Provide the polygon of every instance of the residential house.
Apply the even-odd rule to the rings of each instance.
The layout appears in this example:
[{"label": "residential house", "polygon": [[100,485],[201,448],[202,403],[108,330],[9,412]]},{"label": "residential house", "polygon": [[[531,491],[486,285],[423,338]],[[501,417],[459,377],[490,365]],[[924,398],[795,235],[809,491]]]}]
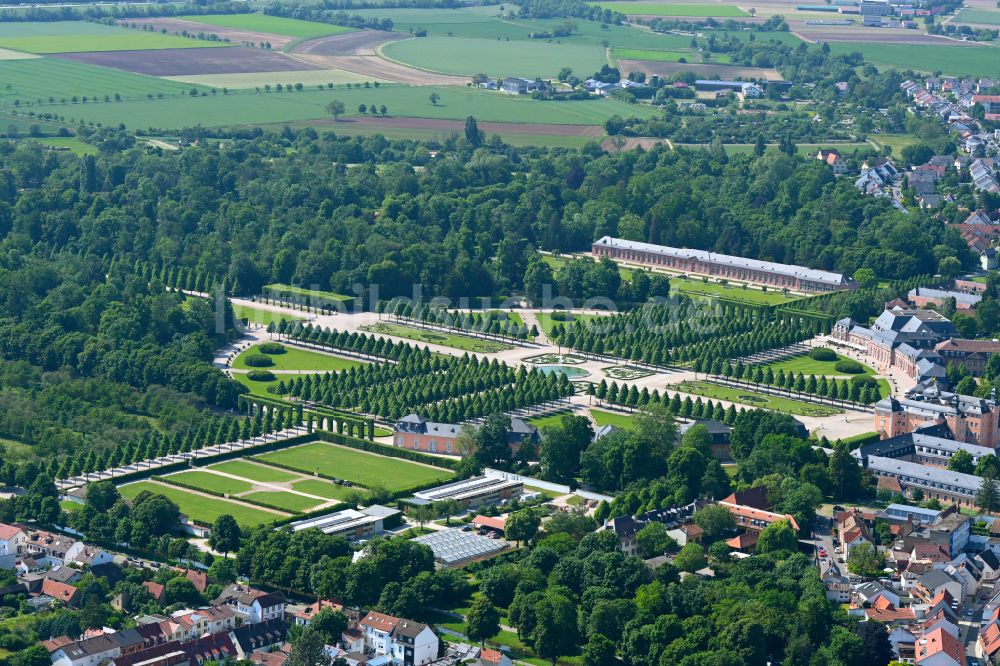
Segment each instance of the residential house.
[{"label": "residential house", "polygon": [[295,625],[300,626],[307,626],[312,622],[312,618],[322,610],[342,611],[344,606],[337,601],[322,599],[311,604],[293,609],[289,606],[287,610],[292,617]]},{"label": "residential house", "polygon": [[246,623],[255,623],[279,619],[284,620],[285,598],[279,593],[266,592],[237,584],[229,584],[213,602],[213,605],[225,604],[236,611]]},{"label": "residential house", "polygon": [[914,594],[928,604],[941,593],[947,591],[954,600],[964,599],[966,595],[965,585],[964,581],[957,579],[946,572],[938,569],[933,569],[916,577],[913,587]]},{"label": "residential house", "polygon": [[840,175],[847,172],[847,165],[838,150],[832,150],[820,149],[815,157],[832,168],[834,175]]},{"label": "residential house", "polygon": [[79,601],[79,592],[75,586],[47,578],[42,581],[40,589],[40,596],[46,596],[65,605],[73,607],[77,606]]},{"label": "residential house", "polygon": [[127,629],[122,631],[105,633],[61,646],[51,653],[52,666],[96,666],[118,658],[126,654],[139,653],[146,644],[145,640],[135,629]]},{"label": "residential house", "polygon": [[73,538],[41,530],[29,531],[24,546],[24,553],[30,556],[42,566],[55,566],[64,564],[67,553],[76,542]]},{"label": "residential house", "polygon": [[[462,454],[457,445],[457,440],[461,429],[461,425],[431,422],[416,414],[410,414],[397,421],[394,426],[393,442],[395,446],[429,453]],[[512,454],[516,454],[522,445],[529,443],[536,446],[541,440],[537,427],[520,418],[511,418],[511,429],[508,433],[508,440]]]},{"label": "residential house", "polygon": [[884,586],[878,582],[874,581],[870,581],[857,585],[854,589],[854,593],[860,605],[861,604],[874,605],[880,598],[884,598],[892,607],[899,607],[901,602],[899,595]]},{"label": "residential house", "polygon": [[166,598],[165,585],[151,581],[144,581],[143,585],[157,603],[162,605]]},{"label": "residential house", "polygon": [[398,618],[375,612],[370,612],[356,624],[364,635],[364,654],[390,656],[393,662],[408,666],[420,666],[437,659],[439,638],[427,625],[411,620]]},{"label": "residential house", "polygon": [[916,645],[915,663],[919,666],[966,666],[966,657],[964,645],[961,640],[942,628],[938,628],[918,639]]}]

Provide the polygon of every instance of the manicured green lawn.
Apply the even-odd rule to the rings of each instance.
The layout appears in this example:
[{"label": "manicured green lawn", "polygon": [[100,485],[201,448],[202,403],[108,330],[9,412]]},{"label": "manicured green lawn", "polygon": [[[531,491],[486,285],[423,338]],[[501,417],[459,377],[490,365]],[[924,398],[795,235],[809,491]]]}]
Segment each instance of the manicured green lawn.
[{"label": "manicured green lawn", "polygon": [[433,36],[424,38],[402,40],[382,46],[382,53],[389,59],[430,71],[469,76],[482,72],[503,72],[503,76],[516,76],[528,78],[555,76],[565,66],[576,72],[589,74],[598,70],[606,62],[603,49],[596,45],[559,44],[540,40],[527,42],[519,42],[514,46],[502,40]]},{"label": "manicured green lawn", "polygon": [[77,511],[84,508],[84,505],[78,503],[70,500],[63,500],[59,502],[60,508],[68,513],[72,512]]},{"label": "manicured green lawn", "polygon": [[449,470],[430,467],[407,461],[330,444],[317,442],[265,454],[259,457],[265,461],[273,461],[308,473],[319,472],[368,487],[381,486],[393,492],[435,481],[443,481],[455,475]]},{"label": "manicured green lawn", "polygon": [[910,135],[886,134],[877,134],[875,135],[870,135],[870,140],[880,146],[887,146],[891,148],[891,155],[896,156],[901,155],[902,149],[907,146],[920,143],[920,138]]},{"label": "manicured green lawn", "polygon": [[275,491],[262,491],[243,496],[248,499],[260,502],[292,512],[304,512],[322,504],[322,501],[287,492]]},{"label": "manicured green lawn", "polygon": [[386,322],[381,322],[362,327],[366,331],[410,339],[421,342],[437,344],[477,353],[492,353],[512,349],[511,345],[490,340],[474,338],[467,336],[420,329],[405,325]]},{"label": "manicured green lawn", "polygon": [[571,415],[574,413],[569,410],[561,410],[556,412],[540,416],[529,418],[528,421],[540,429],[547,426],[554,426],[560,424],[562,417],[567,415]]},{"label": "manicured green lawn", "polygon": [[119,487],[120,493],[127,498],[133,498],[144,490],[165,496],[179,506],[181,511],[193,520],[210,525],[221,515],[231,515],[242,528],[248,528],[285,518],[281,514],[228,501],[224,499],[194,494],[178,487],[165,486],[149,481],[140,481]]},{"label": "manicured green lawn", "polygon": [[591,409],[590,412],[598,426],[611,425],[621,428],[628,431],[634,427],[633,415],[627,414],[615,413],[597,409]]},{"label": "manicured green lawn", "polygon": [[283,312],[279,312],[243,305],[234,304],[232,305],[236,319],[245,320],[255,324],[267,325],[272,322],[276,323],[282,320],[289,321],[298,321],[303,319]]},{"label": "manicured green lawn", "polygon": [[227,28],[280,35],[299,38],[311,38],[353,31],[351,28],[335,25],[255,13],[253,14],[195,15],[178,17],[187,20]]},{"label": "manicured green lawn", "polygon": [[215,470],[254,481],[276,483],[292,481],[300,477],[293,473],[277,468],[262,465],[242,460],[233,460],[212,465],[208,469]]},{"label": "manicured green lawn", "polygon": [[784,304],[794,299],[779,292],[771,290],[765,292],[753,287],[744,288],[739,285],[724,285],[714,282],[705,283],[700,279],[693,279],[671,278],[670,282],[672,290],[684,293],[695,295],[720,297],[760,304]]},{"label": "manicured green lawn", "polygon": [[[850,376],[835,370],[836,361],[821,361],[810,358],[807,353],[802,355],[793,357],[770,363],[762,364],[762,368],[770,368],[776,373],[782,369],[786,372],[802,373],[803,375]],[[866,365],[862,364],[865,370],[862,374],[873,375],[875,370]],[[838,354],[838,360],[854,360],[847,357]]]},{"label": "manicured green lawn", "polygon": [[177,48],[220,47],[229,45],[221,42],[214,42],[102,24],[79,21],[66,22],[16,23],[11,27],[0,28],[0,47],[31,53],[50,53],[137,50]]},{"label": "manicured green lawn", "polygon": [[317,290],[312,290],[280,283],[274,283],[265,286],[263,290],[265,294],[287,295],[300,296],[305,297],[306,301],[311,298],[320,301],[341,301],[345,302],[353,300],[350,296],[327,291]]},{"label": "manicured green lawn", "polygon": [[317,479],[305,479],[292,484],[293,489],[302,492],[330,499],[339,500],[345,500],[353,493],[367,494],[361,487],[347,488],[328,481]]},{"label": "manicured green lawn", "polygon": [[602,315],[571,313],[563,313],[569,319],[557,321],[553,319],[552,313],[542,312],[536,314],[539,324],[547,336],[551,334],[553,329],[556,324],[568,325],[575,321],[587,322],[602,317]]},{"label": "manicured green lawn", "polygon": [[214,474],[204,471],[186,471],[164,477],[165,482],[177,482],[200,489],[215,492],[234,494],[249,491],[253,487],[251,483]]},{"label": "manicured green lawn", "polygon": [[772,396],[750,390],[733,388],[705,381],[685,381],[667,388],[719,400],[724,400],[760,408],[797,415],[808,416],[828,416],[843,412],[841,410],[823,405],[807,403],[781,397]]},{"label": "manicured green lawn", "polygon": [[711,4],[670,3],[618,1],[592,3],[600,7],[630,15],[664,16],[671,17],[743,17],[750,15],[734,5]]},{"label": "manicured green lawn", "polygon": [[[267,366],[266,370],[314,370],[318,372],[334,372],[348,369],[362,365],[360,361],[352,360],[326,354],[285,346],[286,351],[281,354],[268,355],[273,361],[273,365]],[[253,369],[244,362],[247,356],[260,353],[258,344],[241,353],[234,361],[232,367],[236,369]],[[285,377],[286,381],[292,377]]]},{"label": "manicured green lawn", "polygon": [[277,387],[281,379],[277,378],[272,381],[265,382],[249,380],[247,373],[233,373],[231,376],[234,380],[248,387],[252,395],[276,399],[281,398],[277,394],[273,393],[268,390]]},{"label": "manicured green lawn", "polygon": [[[125,100],[146,99],[146,95],[187,96],[191,86],[153,77],[53,58],[38,58],[27,60],[0,60],[0,100],[11,103],[15,100],[45,104],[46,111],[70,118],[85,110],[94,110],[99,106],[109,107],[119,106],[128,102],[95,102],[107,95],[112,101],[116,93]],[[148,104],[162,103],[168,100],[154,100]],[[81,102],[83,96],[87,96],[89,101],[85,104]],[[77,103],[72,102],[74,97],[78,99]]]},{"label": "manicured green lawn", "polygon": [[928,72],[940,71],[947,75],[960,75],[978,77],[995,76],[1000,67],[1000,49],[992,46],[980,45],[964,45],[957,42],[953,45],[923,45],[916,47],[910,45],[866,43],[830,43],[831,53],[840,54],[859,52],[864,54],[865,60],[877,65]]}]

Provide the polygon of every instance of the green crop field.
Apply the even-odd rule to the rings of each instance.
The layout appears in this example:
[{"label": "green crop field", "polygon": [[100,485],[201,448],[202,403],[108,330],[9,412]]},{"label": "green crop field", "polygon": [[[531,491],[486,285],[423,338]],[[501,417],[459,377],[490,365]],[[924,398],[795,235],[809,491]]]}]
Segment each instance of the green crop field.
[{"label": "green crop field", "polygon": [[299,321],[303,318],[283,312],[277,312],[270,310],[237,304],[232,305],[236,319],[246,320],[251,323],[263,325],[280,322],[281,320],[290,321]]},{"label": "green crop field", "polygon": [[[43,104],[36,107],[36,112],[53,112],[106,124],[122,123],[134,129],[156,128],[173,129],[184,125],[185,119],[197,117],[202,126],[237,126],[311,119],[330,119],[324,107],[332,100],[340,100],[346,105],[348,120],[324,126],[336,132],[339,126],[350,127],[349,117],[356,114],[360,103],[386,105],[391,116],[463,120],[471,114],[482,122],[601,125],[613,115],[649,118],[658,112],[649,106],[628,104],[610,99],[575,101],[544,101],[470,88],[448,87],[386,86],[376,89],[353,89],[317,90],[261,94],[247,93],[159,99],[80,105],[74,106]],[[31,64],[39,60],[0,62],[0,74],[9,66]],[[440,95],[439,104],[433,105],[428,98],[433,91]],[[177,86],[182,84],[160,80],[164,85]]]},{"label": "green crop field", "polygon": [[292,484],[294,490],[329,499],[343,501],[349,498],[353,494],[366,494],[365,490],[359,487],[349,488],[332,483],[328,481],[316,479],[306,479]]},{"label": "green crop field", "polygon": [[685,381],[667,388],[718,400],[722,400],[795,415],[821,417],[834,415],[842,412],[842,410],[824,405],[808,403],[791,399],[763,394],[747,389],[729,387],[706,381]]},{"label": "green crop field", "polygon": [[[286,346],[286,351],[281,354],[267,355],[273,360],[273,365],[267,366],[266,370],[314,370],[320,372],[330,371],[335,372],[363,365],[360,361],[352,360],[317,352],[309,351]],[[252,354],[259,354],[259,345],[255,345],[242,353],[234,360],[232,367],[236,369],[253,369],[245,363],[246,357]]]},{"label": "green crop field", "polygon": [[957,42],[953,45],[930,46],[922,45],[917,49],[910,45],[866,43],[830,43],[831,53],[840,54],[859,52],[864,54],[865,60],[877,65],[928,72],[940,71],[944,74],[978,77],[995,76],[1000,69],[1000,48],[983,45],[977,46],[965,45]]},{"label": "green crop field", "polygon": [[52,53],[187,48],[228,46],[227,44],[139,30],[82,21],[56,21],[52,22],[24,22],[0,24],[0,47],[31,53]]},{"label": "green crop field", "polygon": [[543,38],[531,36],[551,32],[567,23],[567,19],[522,19],[505,14],[501,19],[498,6],[484,7],[476,6],[442,10],[436,9],[368,9],[356,11],[360,15],[373,18],[390,18],[393,22],[395,31],[405,33],[418,30],[426,30],[429,36],[443,36],[508,41],[554,42],[560,44],[595,45],[602,48],[605,40],[612,46],[625,46],[633,48],[655,48],[662,49],[687,48],[691,39],[682,35],[656,33],[626,25],[613,25],[590,21],[571,21],[576,26],[571,35]]},{"label": "green crop field", "polygon": [[990,9],[972,8],[963,8],[956,16],[954,20],[957,23],[967,23],[987,25],[1000,25],[1000,11]]},{"label": "green crop field", "polygon": [[403,460],[325,443],[312,443],[261,455],[260,460],[271,461],[292,467],[307,473],[319,472],[368,487],[381,486],[393,492],[436,481],[443,481],[455,475],[450,470],[431,467]]},{"label": "green crop field", "polygon": [[195,494],[178,487],[165,486],[151,481],[140,481],[119,487],[120,493],[127,498],[133,498],[143,491],[147,491],[165,496],[176,504],[182,512],[197,522],[210,525],[220,516],[228,514],[234,517],[239,525],[245,529],[282,519],[284,515],[219,498]]},{"label": "green crop field", "polygon": [[393,42],[383,47],[382,52],[389,59],[430,71],[471,76],[480,72],[496,76],[553,77],[565,66],[585,76],[598,70],[606,63],[603,49],[595,45],[557,44],[539,41],[521,42],[514,45],[505,41],[438,36]]},{"label": "green crop field", "polygon": [[245,496],[247,499],[252,500],[292,512],[302,512],[307,511],[324,503],[323,501],[288,492],[276,491],[262,491],[249,494]]},{"label": "green crop field", "polygon": [[185,20],[227,28],[280,35],[298,38],[311,38],[353,31],[351,28],[335,25],[255,13],[251,14],[198,15],[178,17]]},{"label": "green crop field", "polygon": [[750,16],[748,13],[733,5],[710,4],[672,3],[646,2],[631,2],[627,1],[596,2],[597,6],[630,15],[639,15],[677,17],[718,17],[725,18]]},{"label": "green crop field", "polygon": [[[116,93],[125,99],[146,99],[147,95],[187,96],[192,86],[148,76],[52,58],[38,58],[26,60],[0,60],[0,100],[44,103],[44,111],[68,117],[75,117],[81,112],[96,108],[102,104],[107,107],[111,105],[122,106],[128,102],[95,102],[107,95],[113,100]],[[74,96],[82,100],[83,95],[94,101],[86,103],[73,103]],[[148,104],[162,103],[168,100],[154,100]]]},{"label": "green crop field", "polygon": [[254,481],[276,483],[293,481],[301,477],[293,473],[277,468],[262,465],[242,460],[233,460],[209,466],[208,469],[226,473]]},{"label": "green crop field", "polygon": [[376,81],[373,77],[339,69],[325,69],[308,71],[239,73],[221,74],[202,74],[162,77],[169,80],[220,89],[225,88],[233,90],[262,88],[269,86],[302,84],[309,87],[345,84],[349,83],[354,84]]},{"label": "green crop field", "polygon": [[246,492],[252,489],[253,485],[249,482],[218,475],[204,471],[185,471],[164,477],[165,482],[176,482],[207,491],[234,494]]},{"label": "green crop field", "polygon": [[[835,369],[836,362],[815,360],[804,354],[772,363],[761,364],[761,368],[771,368],[776,374],[780,369],[789,372],[802,373],[806,375],[847,376],[843,373],[839,372]],[[860,374],[874,375],[874,369],[862,364],[866,371]],[[838,360],[853,360],[846,357],[838,355]]]},{"label": "green crop field", "polygon": [[[615,47],[612,52],[615,59],[640,60],[674,62],[701,63],[703,59],[701,54],[688,51],[627,48]],[[713,54],[710,62],[714,64],[731,64],[731,58],[725,54]]]},{"label": "green crop field", "polygon": [[513,346],[495,341],[436,331],[430,331],[404,325],[385,322],[374,324],[362,327],[366,331],[399,337],[422,342],[436,344],[476,353],[492,353],[512,349]]}]

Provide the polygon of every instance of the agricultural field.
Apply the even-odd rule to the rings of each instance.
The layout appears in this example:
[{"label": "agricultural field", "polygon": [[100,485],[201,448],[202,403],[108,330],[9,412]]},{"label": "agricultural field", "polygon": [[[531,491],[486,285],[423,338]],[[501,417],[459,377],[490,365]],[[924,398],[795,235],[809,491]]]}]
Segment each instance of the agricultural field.
[{"label": "agricultural field", "polygon": [[730,387],[706,381],[685,381],[668,387],[684,393],[751,406],[794,415],[819,417],[830,416],[841,412],[842,410],[824,405],[804,402],[782,397],[768,395],[747,389]]},{"label": "agricultural field", "polygon": [[[141,75],[54,58],[39,58],[24,60],[0,60],[0,101],[7,103],[31,103],[44,105],[44,111],[63,116],[76,116],[78,112],[94,108],[106,95],[113,101],[119,95],[123,102],[112,101],[113,105],[125,105],[126,101],[160,96],[177,97],[188,96],[191,86],[150,76]],[[89,99],[88,103],[76,103],[85,96]]]},{"label": "agricultural field", "polygon": [[954,22],[958,24],[973,24],[995,26],[1000,26],[1000,11],[990,9],[974,8],[964,8],[954,17]]},{"label": "agricultural field", "polygon": [[898,44],[854,43],[830,43],[831,52],[837,54],[860,52],[874,64],[902,69],[911,69],[924,72],[941,72],[947,75],[982,77],[995,76],[1000,67],[1000,50],[993,46],[979,45],[965,45],[959,41],[951,45],[923,45],[917,50],[912,45]]},{"label": "agricultural field", "polygon": [[[197,117],[203,126],[233,126],[283,122],[293,120],[323,119],[322,128],[337,131],[340,126],[349,127],[360,103],[386,105],[390,116],[462,120],[471,115],[484,122],[524,123],[526,134],[539,125],[602,125],[606,119],[614,115],[650,117],[657,113],[654,109],[609,99],[578,101],[540,101],[493,92],[461,88],[386,85],[376,89],[361,88],[262,93],[221,94],[196,97],[182,96],[160,99],[101,104],[80,105],[71,109],[75,118],[108,124],[122,123],[133,129],[158,128],[175,128],[182,118]],[[325,106],[332,100],[342,101],[346,108],[345,117],[338,122],[329,117]],[[63,105],[41,104],[35,111],[65,114],[68,109]],[[6,63],[0,62],[0,72],[8,65],[20,65],[39,61],[17,61]],[[432,92],[441,96],[437,104],[432,104],[429,97]],[[178,86],[183,84],[160,80],[163,85]]]},{"label": "agricultural field", "polygon": [[[691,51],[644,49],[625,48],[614,47],[612,51],[613,57],[617,59],[658,61],[669,62],[687,62],[698,63],[703,61],[702,54]],[[718,64],[729,64],[731,60],[727,54],[712,54],[711,61]]]},{"label": "agricultural field", "polygon": [[293,75],[285,72],[246,72],[207,74],[194,74],[163,77],[170,80],[180,82],[221,89],[226,88],[233,90],[262,88],[266,86],[275,87],[279,84],[287,85],[290,77],[295,79],[293,85],[297,83],[310,87],[348,84],[361,84],[378,80],[370,76],[349,71],[336,69],[319,69],[315,70],[296,71]]},{"label": "agricultural field", "polygon": [[254,13],[245,13],[241,14],[205,15],[182,16],[181,19],[208,25],[240,30],[274,34],[303,39],[350,32],[352,28],[328,24]]},{"label": "agricultural field", "polygon": [[171,49],[204,48],[225,46],[224,43],[201,40],[82,21],[55,21],[51,22],[23,22],[0,24],[0,47],[34,54],[161,49]]},{"label": "agricultural field", "polygon": [[[332,355],[285,346],[285,353],[275,354],[266,354],[274,363],[263,369],[274,371],[284,371],[307,370],[321,372],[335,372],[361,366],[362,362]],[[253,368],[244,362],[248,356],[260,354],[260,345],[254,345],[239,355],[231,366],[235,369],[249,370]]]},{"label": "agricultural field", "polygon": [[511,345],[490,340],[470,337],[462,335],[435,331],[430,331],[404,325],[385,322],[374,324],[362,327],[366,331],[399,337],[422,342],[436,344],[476,353],[492,353],[512,349]]},{"label": "agricultural field", "polygon": [[667,2],[634,2],[625,0],[593,3],[603,8],[629,15],[702,18],[708,17],[719,18],[728,18],[749,17],[748,13],[733,5],[725,5],[720,3],[702,4]]},{"label": "agricultural field", "polygon": [[73,137],[49,137],[45,138],[37,138],[32,140],[57,150],[65,150],[79,156],[86,155],[94,155],[98,153],[98,147],[83,142]]},{"label": "agricultural field", "polygon": [[383,487],[390,491],[399,491],[437,481],[444,481],[455,475],[450,470],[433,467],[408,461],[321,442],[317,442],[260,455],[259,459],[265,462],[274,462],[294,468],[307,473],[319,472],[367,487]]},{"label": "agricultural field", "polygon": [[599,46],[559,44],[537,41],[519,43],[513,48],[508,42],[454,37],[428,37],[393,42],[381,48],[383,55],[388,59],[420,69],[447,74],[471,76],[481,72],[496,77],[510,76],[535,77],[555,77],[562,68],[568,67],[584,76],[599,70],[606,62],[603,50]]},{"label": "agricultural field", "polygon": [[202,495],[177,487],[151,481],[141,481],[120,486],[119,492],[126,498],[133,498],[143,491],[147,491],[163,495],[179,506],[181,512],[197,522],[210,525],[218,517],[225,514],[232,515],[241,526],[245,529],[287,518],[284,514],[208,495]]}]

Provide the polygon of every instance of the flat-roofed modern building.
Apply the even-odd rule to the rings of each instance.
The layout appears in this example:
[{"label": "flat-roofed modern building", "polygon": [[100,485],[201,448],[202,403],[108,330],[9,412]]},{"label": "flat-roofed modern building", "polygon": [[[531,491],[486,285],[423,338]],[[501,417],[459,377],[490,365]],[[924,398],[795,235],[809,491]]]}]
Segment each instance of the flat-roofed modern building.
[{"label": "flat-roofed modern building", "polygon": [[676,272],[700,275],[767,286],[772,288],[811,292],[825,292],[857,288],[857,282],[843,274],[807,268],[802,266],[782,264],[714,253],[702,250],[677,248],[627,240],[606,236],[593,243],[592,252],[595,257],[602,257],[654,267]]},{"label": "flat-roofed modern building", "polygon": [[493,478],[485,476],[478,476],[417,492],[407,503],[417,505],[430,504],[444,500],[453,499],[459,502],[463,507],[472,508],[488,504],[493,504],[522,495],[524,491],[523,481],[509,479]]},{"label": "flat-roofed modern building", "polygon": [[917,522],[928,524],[934,523],[940,515],[942,511],[902,504],[894,503],[887,506],[885,513],[887,517],[899,520],[908,520],[912,519]]},{"label": "flat-roofed modern building", "polygon": [[413,542],[428,546],[433,551],[436,563],[442,567],[454,567],[493,557],[510,548],[512,544],[505,540],[486,537],[470,532],[465,532],[460,529],[448,529],[437,531],[412,539]]},{"label": "flat-roofed modern building", "polygon": [[383,531],[385,520],[402,514],[399,510],[379,505],[373,505],[359,510],[347,509],[319,517],[289,523],[293,530],[297,531],[313,528],[318,529],[328,535],[341,536],[353,541],[369,539]]}]

